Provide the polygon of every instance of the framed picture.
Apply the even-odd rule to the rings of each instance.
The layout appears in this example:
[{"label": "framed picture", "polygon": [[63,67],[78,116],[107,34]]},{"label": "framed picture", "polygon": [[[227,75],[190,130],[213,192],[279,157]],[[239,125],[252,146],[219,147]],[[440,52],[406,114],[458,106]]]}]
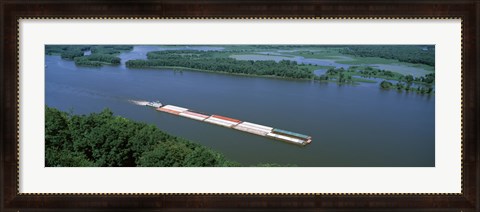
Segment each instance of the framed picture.
[{"label": "framed picture", "polygon": [[205,210],[212,211],[281,209],[285,210],[366,211],[390,210],[423,211],[478,211],[478,89],[478,1],[368,2],[289,1],[273,2],[209,1],[201,2],[179,1],[106,3],[102,2],[37,2],[9,1],[2,4],[2,141],[2,211],[45,210]]}]

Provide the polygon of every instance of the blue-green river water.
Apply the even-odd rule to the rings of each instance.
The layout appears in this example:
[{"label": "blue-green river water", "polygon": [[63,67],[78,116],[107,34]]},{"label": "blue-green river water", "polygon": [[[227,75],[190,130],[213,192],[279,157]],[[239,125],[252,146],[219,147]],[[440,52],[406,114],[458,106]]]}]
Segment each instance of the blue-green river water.
[{"label": "blue-green river water", "polygon": [[[435,97],[431,95],[422,95],[381,90],[378,86],[366,85],[350,86],[299,80],[288,80],[185,71],[136,69],[127,69],[123,63],[129,59],[145,59],[146,52],[162,48],[152,46],[135,46],[133,51],[121,53],[122,65],[97,68],[77,67],[73,61],[62,60],[59,56],[45,56],[46,105],[65,111],[72,111],[76,114],[86,114],[100,111],[105,108],[110,108],[115,114],[137,121],[153,124],[170,134],[188,139],[206,146],[224,154],[227,158],[248,165],[263,163],[294,164],[298,166],[319,167],[361,167],[380,166],[395,167],[399,166],[412,167],[435,166]],[[312,136],[313,142],[309,145],[302,147],[229,129],[155,111],[153,109],[132,104],[129,100],[158,100],[166,104],[176,105],[211,114],[217,114],[260,124],[288,130]],[[208,47],[197,47],[201,50],[212,50]]]}]

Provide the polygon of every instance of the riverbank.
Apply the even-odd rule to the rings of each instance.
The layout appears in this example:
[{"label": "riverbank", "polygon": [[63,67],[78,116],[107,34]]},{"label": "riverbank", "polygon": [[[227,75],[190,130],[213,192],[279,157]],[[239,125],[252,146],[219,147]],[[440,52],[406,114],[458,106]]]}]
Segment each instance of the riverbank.
[{"label": "riverbank", "polygon": [[150,67],[134,68],[129,68],[132,69],[140,69],[144,70],[147,69],[151,69],[162,70],[160,69],[179,71],[194,71],[210,73],[216,73],[221,74],[238,76],[253,77],[272,78],[277,79],[294,80],[309,81],[313,79],[292,78],[276,76],[274,75],[258,75],[254,74],[236,73],[226,72],[220,71],[216,71],[201,69],[191,68],[187,67],[173,66],[148,66]]},{"label": "riverbank", "polygon": [[[139,166],[146,167],[242,167],[240,163],[227,159],[223,154],[189,140],[170,135],[162,131],[155,126],[133,121],[119,116],[114,116],[110,110],[106,109],[99,113],[92,113],[88,115],[74,115],[46,106],[45,111],[45,166],[50,167],[131,167]],[[260,163],[255,166],[265,167],[282,165],[273,163]]]}]

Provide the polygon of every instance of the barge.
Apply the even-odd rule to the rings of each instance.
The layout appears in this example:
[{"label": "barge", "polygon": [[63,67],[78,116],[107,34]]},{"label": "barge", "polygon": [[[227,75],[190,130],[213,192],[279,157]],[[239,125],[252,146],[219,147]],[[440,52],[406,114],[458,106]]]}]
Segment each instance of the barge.
[{"label": "barge", "polygon": [[260,136],[282,141],[303,146],[309,144],[312,140],[311,136],[271,127],[244,121],[219,115],[210,115],[201,113],[185,108],[177,106],[171,105],[164,105],[157,101],[153,102],[149,102],[145,105],[151,107],[158,111],[180,116],[216,125],[241,131]]}]

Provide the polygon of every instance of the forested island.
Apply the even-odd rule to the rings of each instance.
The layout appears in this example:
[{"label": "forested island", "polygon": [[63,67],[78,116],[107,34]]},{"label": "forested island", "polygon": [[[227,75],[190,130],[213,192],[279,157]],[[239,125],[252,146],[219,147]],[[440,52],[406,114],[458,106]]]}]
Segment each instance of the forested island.
[{"label": "forested island", "polygon": [[177,50],[169,50],[165,51],[154,51],[147,54],[147,60],[130,60],[125,63],[128,68],[154,68],[177,67],[187,68],[202,71],[222,72],[226,73],[241,74],[264,76],[272,76],[299,79],[310,79],[313,75],[309,69],[304,66],[301,66],[293,61],[283,60],[279,62],[271,61],[243,61],[225,57],[221,57],[218,55],[223,55],[222,52],[210,51],[201,51],[185,50],[181,51]]},{"label": "forested island", "polygon": [[[222,154],[206,147],[188,140],[170,135],[162,131],[155,126],[137,122],[118,116],[114,116],[110,110],[106,109],[99,113],[93,113],[89,115],[74,115],[46,106],[45,111],[45,166],[50,167],[236,167],[244,165],[237,162],[229,160]],[[262,163],[255,165],[260,167],[281,166],[274,163]]]},{"label": "forested island", "polygon": [[[129,45],[47,45],[45,51],[46,55],[60,55],[62,59],[69,60],[73,60],[77,66],[88,66],[99,67],[103,65],[116,65],[120,64],[121,60],[118,56],[121,52],[133,50],[133,46]],[[86,54],[85,52],[90,52],[90,54]]]}]

